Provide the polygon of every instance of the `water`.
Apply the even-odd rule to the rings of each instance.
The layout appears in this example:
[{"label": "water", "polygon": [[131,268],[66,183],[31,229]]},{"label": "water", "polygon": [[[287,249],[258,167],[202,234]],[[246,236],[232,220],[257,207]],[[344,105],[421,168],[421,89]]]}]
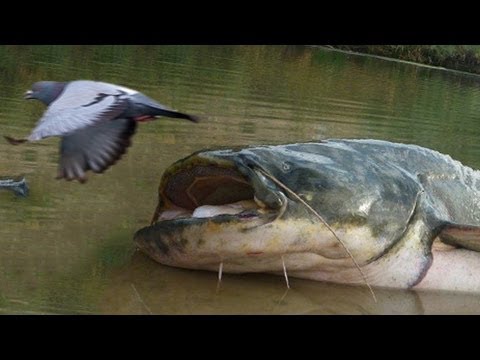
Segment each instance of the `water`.
[{"label": "water", "polygon": [[295,142],[332,138],[371,138],[418,144],[446,153],[472,167],[480,169],[480,77],[316,48],[289,46],[2,46],[0,50],[0,133],[20,138],[27,135],[45,108],[38,102],[26,102],[21,95],[37,80],[92,79],[116,83],[139,90],[168,106],[203,117],[204,121],[197,125],[182,120],[166,119],[141,125],[127,154],[103,175],[91,175],[87,184],[54,180],[58,156],[58,138],[15,147],[0,140],[0,177],[26,177],[30,187],[29,198],[17,198],[9,191],[0,191],[0,313],[109,314],[369,314],[480,313],[480,296],[426,292],[377,290],[378,304],[374,303],[367,289],[290,278],[291,289],[287,292],[283,277],[258,274],[242,275],[224,275],[221,290],[216,292],[216,274],[165,267],[136,252],[132,240],[134,232],[148,223],[156,204],[156,193],[162,172],[170,163],[199,149],[221,146]]}]

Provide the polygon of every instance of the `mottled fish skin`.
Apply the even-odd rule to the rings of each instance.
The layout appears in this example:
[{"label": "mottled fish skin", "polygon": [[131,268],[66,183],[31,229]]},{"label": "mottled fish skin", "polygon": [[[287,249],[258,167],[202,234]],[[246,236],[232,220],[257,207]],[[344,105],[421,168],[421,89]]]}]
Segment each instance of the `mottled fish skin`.
[{"label": "mottled fish skin", "polygon": [[271,175],[299,195],[321,215],[348,247],[360,265],[372,285],[399,288],[412,288],[422,281],[432,264],[432,243],[451,223],[448,242],[473,251],[480,243],[471,236],[465,240],[450,237],[466,231],[470,234],[480,227],[480,173],[441,153],[414,145],[399,144],[376,140],[329,140],[320,142],[201,151],[177,162],[167,169],[160,184],[160,201],[156,211],[161,213],[163,204],[169,204],[164,192],[177,172],[198,164],[234,168],[245,177],[252,187],[256,199],[272,208],[282,209],[282,215],[271,221],[262,221],[262,217],[256,217],[251,223],[235,215],[221,215],[210,218],[189,218],[161,221],[138,231],[135,236],[135,242],[144,252],[159,262],[172,266],[216,271],[221,258],[224,272],[268,272],[282,274],[284,262],[292,276],[339,283],[362,284],[364,280],[338,242],[320,221],[303,205],[270,180],[262,176],[258,168]]}]

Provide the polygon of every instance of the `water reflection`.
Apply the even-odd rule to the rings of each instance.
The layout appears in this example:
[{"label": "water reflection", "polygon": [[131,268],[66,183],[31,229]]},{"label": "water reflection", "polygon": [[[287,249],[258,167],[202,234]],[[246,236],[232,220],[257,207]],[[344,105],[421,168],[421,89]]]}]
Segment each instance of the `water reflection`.
[{"label": "water reflection", "polygon": [[161,174],[167,165],[197,150],[211,147],[304,141],[328,138],[373,138],[418,144],[444,152],[472,167],[480,168],[479,77],[306,47],[278,46],[1,46],[0,52],[0,135],[25,136],[45,109],[40,103],[24,102],[22,95],[35,81],[89,79],[121,84],[138,90],[168,106],[203,117],[204,121],[197,125],[168,118],[140,126],[129,153],[105,174],[90,176],[87,185],[54,180],[58,156],[58,139],[49,139],[32,145],[13,147],[1,140],[0,176],[24,174],[30,186],[30,197],[17,199],[11,192],[0,191],[0,310],[4,313],[225,313],[463,313],[480,312],[477,296],[378,290],[379,304],[374,304],[367,290],[292,279],[292,289],[286,294],[283,278],[269,275],[225,275],[220,292],[215,294],[216,274],[175,269],[162,266],[133,251],[133,232],[147,224],[156,203],[156,191]]},{"label": "water reflection", "polygon": [[217,292],[217,274],[209,272],[177,269],[161,266],[139,253],[135,253],[129,265],[113,272],[109,289],[105,293],[105,307],[101,310],[109,313],[122,314],[134,313],[147,314],[169,313],[174,314],[342,314],[433,314],[444,313],[469,314],[478,312],[478,296],[458,294],[375,289],[379,303],[375,303],[369,291],[363,287],[356,287],[326,284],[298,279],[290,279],[291,289],[288,290],[282,277],[259,274],[239,275],[224,275],[219,291]]}]

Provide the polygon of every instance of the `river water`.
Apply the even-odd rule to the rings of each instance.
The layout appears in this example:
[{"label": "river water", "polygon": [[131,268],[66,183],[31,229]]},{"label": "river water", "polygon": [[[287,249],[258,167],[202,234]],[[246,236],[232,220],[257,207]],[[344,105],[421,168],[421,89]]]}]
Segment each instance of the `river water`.
[{"label": "river water", "polygon": [[9,314],[340,314],[397,314],[480,313],[480,296],[429,292],[377,290],[378,303],[374,303],[367,288],[335,285],[290,278],[291,289],[287,291],[283,277],[263,274],[235,275],[224,274],[221,287],[217,292],[217,273],[170,268],[156,263],[135,250],[132,240],[134,232],[148,223],[156,204],[156,192],[162,172],[171,163],[199,149],[221,146],[295,142],[332,138],[369,138],[416,144],[438,150],[474,168],[480,168],[480,77],[466,74],[339,52],[320,48],[297,46],[2,46],[0,50],[0,134],[20,137],[27,135],[44,110],[42,103],[23,100],[23,94],[34,81],[88,79],[117,83],[136,89],[173,108],[201,116],[204,120],[198,124],[176,119],[165,119],[140,125],[129,152],[103,175],[91,174],[86,184],[55,180],[58,156],[58,137],[14,147],[0,140],[0,177],[25,176],[30,187],[30,197],[22,198],[0,189],[0,313]]}]

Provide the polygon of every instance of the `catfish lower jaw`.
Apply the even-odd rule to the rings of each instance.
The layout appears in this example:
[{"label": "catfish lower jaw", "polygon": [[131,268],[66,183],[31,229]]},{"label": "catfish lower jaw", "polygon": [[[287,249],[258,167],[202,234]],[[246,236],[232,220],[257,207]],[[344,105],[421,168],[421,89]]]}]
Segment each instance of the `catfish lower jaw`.
[{"label": "catfish lower jaw", "polygon": [[186,227],[210,223],[219,225],[224,224],[237,224],[241,229],[246,230],[250,228],[264,225],[274,221],[277,216],[276,211],[254,210],[246,210],[235,214],[231,214],[223,213],[212,216],[198,216],[182,217],[166,220],[159,221],[150,227],[160,227],[166,230],[170,229],[177,232],[181,231]]},{"label": "catfish lower jaw", "polygon": [[[211,217],[187,217],[161,221],[137,231],[134,237],[134,241],[139,248],[148,255],[163,264],[188,268],[194,268],[197,263],[201,269],[200,264],[211,263],[218,263],[222,258],[222,254],[228,254],[232,248],[231,243],[234,243],[234,248],[246,238],[259,238],[249,233],[256,231],[263,226],[273,222],[277,217],[276,211],[265,212],[253,210],[249,210],[236,214],[222,214]],[[258,249],[254,251],[261,252]]]}]

